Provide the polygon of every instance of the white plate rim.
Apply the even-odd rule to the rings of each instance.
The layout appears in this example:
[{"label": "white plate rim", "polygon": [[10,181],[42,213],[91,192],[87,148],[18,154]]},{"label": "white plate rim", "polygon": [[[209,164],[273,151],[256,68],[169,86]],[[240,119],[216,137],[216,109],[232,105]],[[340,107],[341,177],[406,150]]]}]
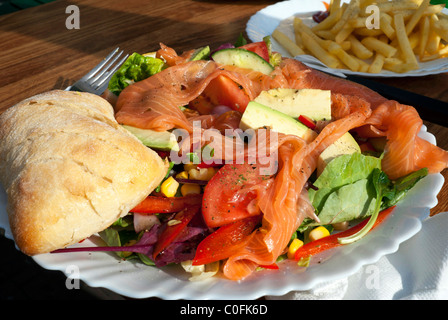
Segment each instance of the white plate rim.
[{"label": "white plate rim", "polygon": [[[34,256],[34,261],[45,269],[62,271],[67,277],[77,277],[91,287],[101,287],[127,297],[139,299],[153,297],[169,300],[181,299],[192,300],[200,299],[205,300],[252,300],[267,296],[280,296],[296,290],[309,290],[321,283],[345,278],[355,273],[363,266],[377,262],[381,257],[396,252],[402,243],[416,234],[422,228],[422,221],[428,217],[430,211],[437,203],[437,195],[445,182],[442,174],[431,174],[424,178],[398,206],[387,221],[358,242],[335,250],[332,258],[304,269],[295,266],[292,262],[278,270],[267,270],[259,271],[244,281],[232,281],[221,278],[210,279],[202,282],[189,282],[188,275],[177,267],[168,267],[159,269],[131,261],[121,261],[113,253],[95,252],[85,252],[65,254],[45,254]],[[4,229],[6,238],[12,239],[6,212],[6,195],[3,189],[0,195],[0,227]],[[435,137],[423,126],[419,136],[435,144]],[[88,239],[77,246],[89,246],[94,244]],[[71,273],[71,266],[77,266],[79,274]]]}]

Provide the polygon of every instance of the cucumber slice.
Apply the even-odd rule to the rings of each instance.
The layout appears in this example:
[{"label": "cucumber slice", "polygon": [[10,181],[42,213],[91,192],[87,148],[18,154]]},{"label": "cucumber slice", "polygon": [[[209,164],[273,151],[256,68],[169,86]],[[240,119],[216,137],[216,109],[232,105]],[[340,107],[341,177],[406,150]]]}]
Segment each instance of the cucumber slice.
[{"label": "cucumber slice", "polygon": [[271,73],[275,69],[272,65],[255,53],[245,49],[237,48],[221,49],[213,54],[212,53],[212,58],[215,62],[226,65],[233,65],[241,68],[245,68],[250,69],[261,72],[267,75]]},{"label": "cucumber slice", "polygon": [[164,131],[160,132],[148,129],[143,129],[131,126],[126,125],[122,125],[123,129],[124,128],[140,140],[144,145],[155,149],[168,151],[172,150],[175,151],[179,151],[179,146],[175,134],[168,131]]}]

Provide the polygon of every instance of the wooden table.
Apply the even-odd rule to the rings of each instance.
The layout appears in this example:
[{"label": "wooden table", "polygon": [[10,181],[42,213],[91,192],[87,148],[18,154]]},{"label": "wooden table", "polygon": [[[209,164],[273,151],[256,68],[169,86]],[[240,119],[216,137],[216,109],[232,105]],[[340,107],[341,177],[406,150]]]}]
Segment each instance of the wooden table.
[{"label": "wooden table", "polygon": [[[29,96],[52,89],[63,89],[83,75],[117,45],[127,52],[146,52],[156,50],[162,42],[180,52],[205,45],[215,48],[222,43],[235,41],[240,33],[244,31],[249,17],[261,9],[278,1],[256,0],[216,1],[196,0],[167,0],[161,1],[125,0],[77,0],[69,1],[57,0],[47,4],[6,15],[0,17],[0,112]],[[448,102],[448,73],[438,75],[415,78],[386,79],[379,81]],[[440,146],[448,150],[448,128],[426,122],[429,131],[435,135]],[[66,12],[66,7],[73,4],[80,9],[80,29],[66,29],[66,19],[70,16]],[[439,204],[430,211],[432,215],[448,210],[448,184],[445,183],[439,195]],[[442,173],[447,181],[448,169]]]}]

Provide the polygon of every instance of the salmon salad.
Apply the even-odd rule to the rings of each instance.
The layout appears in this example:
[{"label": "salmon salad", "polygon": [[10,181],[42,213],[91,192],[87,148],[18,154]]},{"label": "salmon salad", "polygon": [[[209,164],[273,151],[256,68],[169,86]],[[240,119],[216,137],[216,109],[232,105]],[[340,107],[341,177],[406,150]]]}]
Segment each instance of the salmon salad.
[{"label": "salmon salad", "polygon": [[367,87],[317,71],[294,59],[282,57],[271,49],[269,36],[260,42],[248,43],[240,36],[235,43],[225,43],[217,48],[203,47],[179,53],[163,43],[154,53],[133,53],[113,76],[103,97],[113,105],[117,122],[135,135],[143,144],[157,152],[168,165],[166,176],[157,188],[127,215],[99,234],[108,246],[85,248],[64,248],[56,252],[67,252],[79,250],[114,251],[122,260],[136,259],[150,267],[160,268],[177,263],[196,280],[217,276],[232,280],[244,280],[259,269],[281,269],[285,259],[305,267],[322,252],[359,241],[380,224],[387,224],[387,217],[414,186],[427,175],[441,172],[448,167],[448,152],[419,137],[423,122],[415,108],[385,98]]}]

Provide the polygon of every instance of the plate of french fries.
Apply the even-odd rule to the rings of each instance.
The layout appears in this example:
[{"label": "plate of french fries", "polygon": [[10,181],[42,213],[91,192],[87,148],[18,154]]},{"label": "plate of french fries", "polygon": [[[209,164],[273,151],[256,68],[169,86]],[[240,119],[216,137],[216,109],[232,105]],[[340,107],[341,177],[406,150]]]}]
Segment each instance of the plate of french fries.
[{"label": "plate of french fries", "polygon": [[311,67],[341,76],[351,74],[374,77],[393,77],[420,76],[448,72],[448,11],[443,4],[433,4],[434,0],[292,0],[280,2],[262,9],[249,19],[246,30],[251,42],[261,41],[265,36],[271,36],[272,49],[285,56],[297,59]]}]

